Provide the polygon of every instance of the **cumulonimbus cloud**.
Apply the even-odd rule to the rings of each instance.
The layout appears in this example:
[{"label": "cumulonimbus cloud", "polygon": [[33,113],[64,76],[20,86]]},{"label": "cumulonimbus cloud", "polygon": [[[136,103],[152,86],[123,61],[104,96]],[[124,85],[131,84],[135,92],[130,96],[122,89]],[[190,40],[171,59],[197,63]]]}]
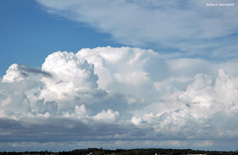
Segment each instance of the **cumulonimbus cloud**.
[{"label": "cumulonimbus cloud", "polygon": [[0,83],[0,143],[6,142],[10,145],[21,144],[49,143],[53,142],[57,145],[63,141],[71,143],[97,140],[101,143],[105,141],[114,141],[109,144],[105,142],[105,146],[115,148],[122,142],[134,141],[135,145],[131,144],[131,148],[139,145],[141,141],[147,141],[147,147],[154,146],[153,142],[166,146],[187,147],[195,146],[200,140],[201,148],[208,144],[208,148],[219,147],[221,142],[214,138],[226,139],[227,144],[233,145],[231,139],[237,136],[237,121],[236,117],[238,112],[238,74],[236,68],[237,62],[221,63],[210,62],[206,60],[182,58],[163,58],[155,51],[136,48],[123,47],[119,48],[105,47],[99,47],[92,49],[82,49],[75,54],[70,52],[57,52],[50,54],[42,65],[42,69],[35,69],[22,65],[14,64],[10,66]]}]

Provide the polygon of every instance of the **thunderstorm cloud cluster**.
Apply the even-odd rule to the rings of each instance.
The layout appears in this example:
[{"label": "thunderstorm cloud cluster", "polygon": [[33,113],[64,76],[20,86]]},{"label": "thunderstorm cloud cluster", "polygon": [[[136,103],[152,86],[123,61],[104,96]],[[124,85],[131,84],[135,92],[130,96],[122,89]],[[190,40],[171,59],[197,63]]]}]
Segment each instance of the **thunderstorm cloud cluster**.
[{"label": "thunderstorm cloud cluster", "polygon": [[[224,145],[219,139],[231,140],[238,135],[238,122],[237,118],[238,110],[238,86],[237,61],[233,61],[221,63],[215,63],[207,60],[195,58],[163,58],[159,53],[152,50],[125,47],[115,48],[109,46],[91,49],[87,48],[81,50],[76,53],[58,51],[48,55],[40,68],[34,68],[20,64],[12,64],[0,80],[0,137],[2,146],[15,147],[37,147],[40,142],[42,148],[61,146],[63,150],[66,143],[68,149],[78,146],[89,147],[99,145],[112,148],[124,147],[154,147],[158,146],[211,148],[215,145]],[[224,148],[236,143],[235,139]]]},{"label": "thunderstorm cloud cluster", "polygon": [[[3,39],[8,43],[4,47],[2,53],[13,50],[9,57],[5,56],[1,60],[13,58],[4,76],[0,76],[0,150],[12,151],[41,150],[63,151],[81,148],[100,147],[112,149],[123,148],[187,148],[217,150],[232,150],[237,149],[238,139],[238,40],[238,4],[233,0],[119,0],[115,1],[109,0],[35,0],[31,3],[25,2],[19,3],[19,7],[27,8],[29,12],[21,11],[22,16],[16,15],[19,10],[3,13],[3,15],[14,15],[14,19],[3,18],[7,25],[3,30],[10,28],[5,34],[19,32],[11,36],[14,36],[12,40],[7,37]],[[43,60],[35,67],[28,59],[36,53],[35,49],[42,50]],[[229,7],[208,7],[205,3],[233,3],[236,5]],[[25,57],[22,65],[15,59]],[[21,27],[24,21],[27,26],[17,28],[18,23]],[[15,37],[25,41],[14,42]],[[32,52],[26,51],[19,47],[32,50]],[[64,41],[59,42],[58,37]],[[59,24],[59,28],[54,26]]]}]

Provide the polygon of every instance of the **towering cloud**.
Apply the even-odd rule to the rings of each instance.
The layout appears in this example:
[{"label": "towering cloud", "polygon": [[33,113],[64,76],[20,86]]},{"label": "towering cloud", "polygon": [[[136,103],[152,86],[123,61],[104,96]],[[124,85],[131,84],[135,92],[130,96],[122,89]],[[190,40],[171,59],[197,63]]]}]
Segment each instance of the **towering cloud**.
[{"label": "towering cloud", "polygon": [[[11,65],[1,80],[0,85],[0,143],[6,142],[9,148],[17,143],[23,147],[27,145],[36,147],[38,143],[51,143],[54,147],[65,142],[73,146],[77,143],[84,143],[87,148],[86,141],[91,141],[97,147],[99,143],[107,147],[152,147],[156,144],[173,147],[196,147],[200,144],[199,148],[207,146],[209,148],[229,145],[233,145],[232,138],[237,136],[237,121],[236,117],[238,112],[238,74],[236,68],[238,62],[214,63],[206,60],[190,58],[165,58],[152,50],[124,47],[119,48],[105,47],[100,47],[92,49],[82,49],[75,54],[70,52],[57,52],[50,54],[42,65],[40,70],[23,65],[15,64]],[[227,139],[226,143],[221,143],[220,139]],[[129,146],[127,141],[134,141]],[[140,141],[146,141],[143,145]],[[110,143],[104,141],[112,141]]]},{"label": "towering cloud", "polygon": [[[63,52],[55,52],[47,57],[43,65],[42,66],[42,70],[49,72],[52,74],[52,78],[46,78],[42,79],[42,81],[45,85],[45,89],[43,93],[42,91],[41,97],[44,98],[50,98],[54,100],[55,99],[68,98],[77,94],[77,92],[82,91],[93,89],[97,88],[98,87],[96,81],[97,83],[98,77],[94,73],[94,69],[93,65],[88,63],[86,60],[82,59],[78,59],[73,53]],[[48,97],[46,96],[50,94],[55,94],[55,96],[50,96]]]}]

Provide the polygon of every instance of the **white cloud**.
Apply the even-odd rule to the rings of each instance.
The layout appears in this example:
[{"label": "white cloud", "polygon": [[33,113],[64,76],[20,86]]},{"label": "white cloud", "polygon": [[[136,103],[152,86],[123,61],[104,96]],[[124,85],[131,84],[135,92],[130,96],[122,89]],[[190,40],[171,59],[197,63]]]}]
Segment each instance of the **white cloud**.
[{"label": "white cloud", "polygon": [[6,82],[10,83],[22,81],[24,79],[31,79],[38,78],[37,76],[41,77],[42,76],[47,77],[51,77],[51,74],[47,73],[49,72],[42,71],[42,70],[29,67],[28,67],[24,65],[16,64],[12,64],[6,72],[6,75],[3,76],[2,82]]},{"label": "white cloud", "polygon": [[149,95],[143,91],[143,87],[147,86],[153,89],[154,88],[149,86],[153,84],[150,78],[149,79],[150,74],[153,74],[153,65],[158,69],[166,68],[166,64],[161,60],[158,54],[150,50],[146,50],[134,48],[134,49],[126,47],[118,48],[104,47],[106,48],[100,47],[102,48],[88,49],[82,49],[76,54],[78,58],[82,59],[86,59],[90,63],[92,63],[95,67],[95,73],[100,77],[98,81],[99,88],[116,91],[125,94],[132,94]]},{"label": "white cloud", "polygon": [[104,110],[96,115],[95,117],[94,115],[94,119],[98,120],[102,120],[111,122],[117,120],[115,119],[119,116],[119,112],[117,111],[115,111],[115,112],[110,109],[109,109],[106,111]]},{"label": "white cloud", "polygon": [[109,147],[117,147],[120,142],[137,141],[131,147],[140,146],[142,141],[149,147],[154,146],[153,142],[161,139],[166,141],[157,143],[167,146],[185,147],[196,147],[200,138],[201,147],[208,145],[212,148],[220,145],[220,141],[213,138],[226,139],[226,144],[234,145],[230,139],[238,135],[237,127],[238,101],[238,81],[237,62],[216,63],[206,60],[191,58],[161,58],[158,53],[151,50],[123,47],[119,48],[105,47],[100,47],[93,49],[82,49],[75,54],[68,52],[56,52],[48,56],[40,69],[35,69],[22,65],[12,64],[0,83],[0,139],[9,143],[28,141],[39,143],[41,137],[47,142],[61,143],[59,141],[71,142],[76,141],[92,141],[96,139],[100,141],[113,140]]},{"label": "white cloud", "polygon": [[[151,48],[152,45],[156,48],[175,48],[185,52],[191,55],[196,55],[211,56],[215,58],[221,57],[219,48],[224,48],[225,52],[224,57],[232,58],[237,52],[234,46],[234,40],[237,40],[237,29],[238,23],[236,19],[238,15],[236,0],[188,0],[168,2],[164,0],[145,0],[132,0],[128,1],[124,0],[116,1],[105,0],[98,2],[94,0],[82,1],[68,0],[67,2],[60,0],[51,0],[50,2],[46,0],[36,0],[45,7],[48,12],[62,16],[80,23],[85,23],[100,31],[111,34],[112,37],[117,41],[126,45],[144,46]],[[233,3],[236,5],[232,7],[207,7],[205,3]]]},{"label": "white cloud", "polygon": [[140,124],[142,120],[141,118],[136,118],[138,117],[133,116],[131,120],[131,122],[135,125],[140,125]]},{"label": "white cloud", "polygon": [[87,114],[87,109],[86,111],[85,105],[81,105],[81,106],[76,105],[75,108],[75,110],[78,116],[79,116]]},{"label": "white cloud", "polygon": [[[225,126],[231,126],[227,124],[227,120],[229,120],[235,123],[234,118],[237,113],[237,105],[238,101],[236,96],[238,95],[238,78],[231,77],[226,74],[223,70],[219,70],[217,77],[215,77],[203,74],[197,74],[191,82],[187,86],[186,90],[176,90],[171,94],[166,94],[162,96],[161,100],[156,103],[144,107],[140,111],[136,111],[137,119],[144,123],[140,125],[150,124],[153,127],[155,132],[165,135],[175,137],[183,135],[188,139],[192,139],[211,137],[216,138],[233,137],[237,135],[237,130],[233,128],[228,127],[228,131]],[[154,113],[148,114],[145,112],[152,112]]]},{"label": "white cloud", "polygon": [[10,66],[6,73],[8,73],[3,77],[2,81],[5,82],[11,82],[18,81],[16,82],[23,80],[23,78],[24,74],[20,74],[19,70],[18,72],[18,66],[20,65],[16,64],[14,64]]},{"label": "white cloud", "polygon": [[[43,78],[42,81],[45,85],[46,89],[41,95],[42,98],[47,98],[46,96],[49,94],[53,94],[47,91],[51,91],[57,95],[57,97],[67,97],[63,95],[66,94],[74,95],[79,91],[92,88],[97,88],[97,82],[98,78],[95,74],[94,76],[94,71],[93,66],[89,64],[83,59],[77,59],[77,58],[73,53],[63,52],[55,52],[47,57],[43,65],[42,66],[42,70],[44,70],[51,73],[53,77],[54,78]],[[50,96],[49,98],[55,99],[54,97]]]}]

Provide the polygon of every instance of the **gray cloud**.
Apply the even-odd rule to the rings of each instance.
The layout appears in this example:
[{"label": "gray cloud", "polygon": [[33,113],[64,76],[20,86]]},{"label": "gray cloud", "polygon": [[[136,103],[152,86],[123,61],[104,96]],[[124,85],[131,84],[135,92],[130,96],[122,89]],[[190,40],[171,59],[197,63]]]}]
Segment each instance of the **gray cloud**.
[{"label": "gray cloud", "polygon": [[51,74],[45,71],[43,71],[39,69],[33,68],[29,68],[23,65],[21,65],[18,67],[22,69],[19,69],[24,72],[22,73],[26,72],[25,75],[27,73],[40,74],[46,77],[51,77]]},{"label": "gray cloud", "polygon": [[3,81],[6,82],[20,81],[25,78],[30,78],[32,79],[33,77],[38,78],[40,76],[50,78],[53,76],[49,73],[40,69],[28,67],[28,66],[21,64],[14,64],[8,69],[8,73],[7,75],[3,77]]}]

